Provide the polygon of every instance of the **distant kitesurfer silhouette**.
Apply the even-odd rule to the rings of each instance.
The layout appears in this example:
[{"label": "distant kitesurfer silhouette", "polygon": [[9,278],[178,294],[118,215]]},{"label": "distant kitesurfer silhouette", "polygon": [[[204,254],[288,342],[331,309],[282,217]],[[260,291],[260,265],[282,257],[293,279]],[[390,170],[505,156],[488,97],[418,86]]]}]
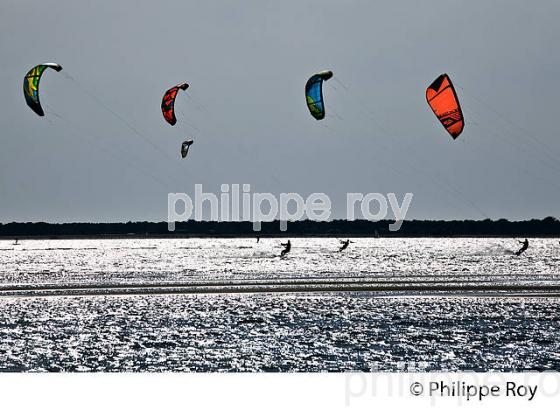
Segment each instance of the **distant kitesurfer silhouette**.
[{"label": "distant kitesurfer silhouette", "polygon": [[340,241],[340,242],[342,245],[339,250],[339,252],[341,252],[345,250],[349,245],[350,243],[354,243],[348,239],[345,241]]},{"label": "distant kitesurfer silhouette", "polygon": [[519,256],[528,249],[529,245],[529,243],[528,239],[523,240],[525,241],[517,241],[523,246],[514,254],[517,256]]},{"label": "distant kitesurfer silhouette", "polygon": [[287,242],[288,243],[281,243],[282,246],[284,246],[284,248],[281,253],[280,256],[282,258],[286,256],[291,250],[291,243],[289,239]]}]

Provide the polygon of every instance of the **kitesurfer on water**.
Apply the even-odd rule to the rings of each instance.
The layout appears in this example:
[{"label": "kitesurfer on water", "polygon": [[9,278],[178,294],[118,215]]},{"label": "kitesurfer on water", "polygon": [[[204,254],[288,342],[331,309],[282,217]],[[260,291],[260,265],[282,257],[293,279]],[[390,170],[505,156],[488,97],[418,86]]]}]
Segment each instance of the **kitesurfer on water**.
[{"label": "kitesurfer on water", "polygon": [[291,250],[291,243],[289,239],[287,242],[288,243],[281,243],[282,246],[284,246],[284,248],[281,253],[280,256],[282,258],[286,256]]},{"label": "kitesurfer on water", "polygon": [[341,252],[345,250],[349,245],[351,243],[353,243],[348,239],[345,241],[340,241],[341,245],[342,245],[339,250],[339,252]]},{"label": "kitesurfer on water", "polygon": [[517,256],[519,256],[528,249],[529,246],[529,242],[527,238],[523,241],[517,241],[523,246],[514,254]]}]

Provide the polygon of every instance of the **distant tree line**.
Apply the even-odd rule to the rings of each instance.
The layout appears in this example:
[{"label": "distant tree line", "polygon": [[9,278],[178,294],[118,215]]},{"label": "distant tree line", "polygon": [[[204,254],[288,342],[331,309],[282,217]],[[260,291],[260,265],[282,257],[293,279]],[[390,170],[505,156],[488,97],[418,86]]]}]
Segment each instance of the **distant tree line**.
[{"label": "distant tree line", "polygon": [[391,232],[388,225],[395,222],[389,220],[374,222],[363,220],[350,221],[338,220],[319,222],[309,220],[289,222],[287,232],[280,232],[279,222],[262,223],[261,232],[254,232],[252,222],[230,222],[192,221],[176,223],[175,232],[169,232],[167,222],[89,223],[15,223],[0,224],[0,237],[9,238],[42,237],[52,238],[69,237],[216,237],[319,236],[356,237],[452,237],[470,236],[489,237],[493,236],[506,237],[560,237],[560,221],[552,216],[540,220],[536,219],[523,221],[493,220],[456,220],[452,221],[434,220],[417,220],[405,221],[399,231]]}]

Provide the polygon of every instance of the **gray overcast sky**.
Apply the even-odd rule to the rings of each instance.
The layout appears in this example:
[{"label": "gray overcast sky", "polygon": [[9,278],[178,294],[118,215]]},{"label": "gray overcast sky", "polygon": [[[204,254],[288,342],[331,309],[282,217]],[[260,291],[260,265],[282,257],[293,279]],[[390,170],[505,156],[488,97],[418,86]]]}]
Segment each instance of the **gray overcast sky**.
[{"label": "gray overcast sky", "polygon": [[[560,59],[559,1],[372,1],[297,0],[195,1],[176,0],[160,1],[0,0],[0,221],[100,221],[165,220],[168,192],[192,192],[195,183],[202,183],[205,191],[218,192],[222,183],[251,183],[253,192],[297,192],[305,196],[313,192],[326,192],[333,200],[333,217],[344,217],[346,192],[415,193],[408,218],[446,219],[483,217],[521,219],[560,214],[560,140],[557,130]],[[447,72],[455,82],[467,121],[463,134],[453,142],[425,103],[425,88],[442,72]],[[22,78],[33,65],[53,61],[63,65],[63,72],[46,71],[41,86],[41,98],[48,114],[40,119],[24,104]],[[330,68],[336,77],[326,83],[327,119],[317,122],[308,114],[302,89],[310,74]],[[160,104],[164,89],[186,80],[192,87],[176,101],[179,124],[171,128],[161,117]],[[179,145],[187,136],[196,140],[186,161],[179,158]]]}]

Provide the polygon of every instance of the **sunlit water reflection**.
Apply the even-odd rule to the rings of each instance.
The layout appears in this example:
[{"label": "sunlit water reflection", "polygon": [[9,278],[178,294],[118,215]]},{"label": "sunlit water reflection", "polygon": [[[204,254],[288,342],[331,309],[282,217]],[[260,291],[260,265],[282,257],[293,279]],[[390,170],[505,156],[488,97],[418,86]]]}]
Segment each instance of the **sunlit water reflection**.
[{"label": "sunlit water reflection", "polygon": [[[413,366],[428,370],[560,370],[559,299],[552,297],[479,298],[451,297],[421,297],[413,293],[406,297],[375,297],[370,293],[336,293],[97,296],[73,297],[0,297],[0,369],[15,371],[341,371],[397,370]],[[518,247],[514,240],[494,239],[355,239],[346,252],[337,253],[338,239],[293,239],[293,250],[287,259],[278,259],[280,239],[214,239],[24,241],[15,247],[10,241],[0,241],[0,287],[16,285],[129,284],[205,281],[283,280],[287,278],[331,278],[338,281],[350,277],[376,281],[379,277],[404,281],[485,281],[498,284],[519,283],[549,285],[560,285],[560,244],[554,239],[533,239],[526,254],[518,258],[511,254]]]}]

